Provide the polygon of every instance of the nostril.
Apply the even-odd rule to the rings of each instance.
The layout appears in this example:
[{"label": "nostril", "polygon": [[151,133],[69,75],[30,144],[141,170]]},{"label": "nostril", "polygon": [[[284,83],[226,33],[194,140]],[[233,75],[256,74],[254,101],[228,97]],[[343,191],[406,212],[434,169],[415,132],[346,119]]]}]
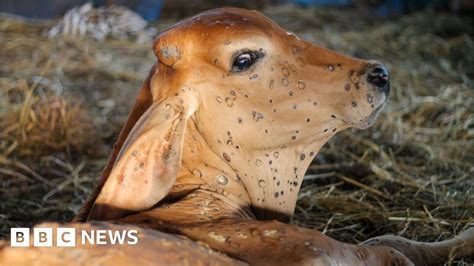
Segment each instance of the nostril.
[{"label": "nostril", "polygon": [[371,84],[378,87],[381,91],[388,93],[389,81],[390,77],[389,76],[388,70],[384,67],[379,65],[379,66],[374,67],[372,71],[368,73],[367,77],[367,81]]},{"label": "nostril", "polygon": [[389,74],[386,68],[384,67],[378,66],[374,68],[373,71],[368,74],[367,78],[368,82],[376,86],[381,87],[386,86],[389,81]]}]

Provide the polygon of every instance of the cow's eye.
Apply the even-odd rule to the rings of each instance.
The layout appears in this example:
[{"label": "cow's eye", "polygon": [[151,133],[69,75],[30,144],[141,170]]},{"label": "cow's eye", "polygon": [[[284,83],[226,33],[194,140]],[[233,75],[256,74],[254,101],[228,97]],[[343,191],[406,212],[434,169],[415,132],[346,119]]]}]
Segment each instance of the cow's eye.
[{"label": "cow's eye", "polygon": [[235,57],[234,55],[234,60],[232,66],[232,72],[243,72],[249,69],[256,62],[262,57],[263,57],[263,53],[254,51],[246,51],[242,52],[239,52]]}]

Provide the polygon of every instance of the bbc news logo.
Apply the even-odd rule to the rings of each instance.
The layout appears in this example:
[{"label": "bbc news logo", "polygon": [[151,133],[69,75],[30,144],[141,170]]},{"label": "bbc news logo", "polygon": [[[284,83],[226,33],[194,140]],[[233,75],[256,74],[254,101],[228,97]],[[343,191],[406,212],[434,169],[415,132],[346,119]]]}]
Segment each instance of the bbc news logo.
[{"label": "bbc news logo", "polygon": [[[81,230],[79,235],[76,235],[76,228],[56,228],[54,235],[53,232],[53,228],[32,228],[33,234],[30,236],[30,228],[11,228],[10,232],[11,234],[10,245],[13,247],[30,247],[30,237],[33,237],[33,247],[53,247],[53,244],[58,247],[75,247],[78,243],[84,245],[88,244],[93,245],[136,245],[139,240],[137,230]],[[53,239],[56,239],[55,243],[53,243]]]}]

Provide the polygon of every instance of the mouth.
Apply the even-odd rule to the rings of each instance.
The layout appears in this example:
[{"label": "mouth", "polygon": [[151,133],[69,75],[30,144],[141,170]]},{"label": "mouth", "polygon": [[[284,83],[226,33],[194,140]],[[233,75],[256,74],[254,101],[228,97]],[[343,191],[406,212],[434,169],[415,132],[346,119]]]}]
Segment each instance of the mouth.
[{"label": "mouth", "polygon": [[366,129],[374,124],[375,122],[382,110],[385,105],[385,103],[383,103],[375,109],[370,115],[359,123],[355,124],[354,127],[358,129]]}]

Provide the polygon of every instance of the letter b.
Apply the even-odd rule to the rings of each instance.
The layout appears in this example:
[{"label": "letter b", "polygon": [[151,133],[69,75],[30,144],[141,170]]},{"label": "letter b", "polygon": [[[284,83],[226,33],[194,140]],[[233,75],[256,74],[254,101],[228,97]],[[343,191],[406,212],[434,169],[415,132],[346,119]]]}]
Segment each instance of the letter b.
[{"label": "letter b", "polygon": [[28,247],[30,243],[29,244],[29,239],[30,233],[29,228],[11,228],[10,233],[11,234],[10,238],[10,242],[12,247]]},{"label": "letter b", "polygon": [[52,242],[53,235],[52,228],[34,228],[33,230],[34,242],[34,246],[39,247],[52,247]]}]

